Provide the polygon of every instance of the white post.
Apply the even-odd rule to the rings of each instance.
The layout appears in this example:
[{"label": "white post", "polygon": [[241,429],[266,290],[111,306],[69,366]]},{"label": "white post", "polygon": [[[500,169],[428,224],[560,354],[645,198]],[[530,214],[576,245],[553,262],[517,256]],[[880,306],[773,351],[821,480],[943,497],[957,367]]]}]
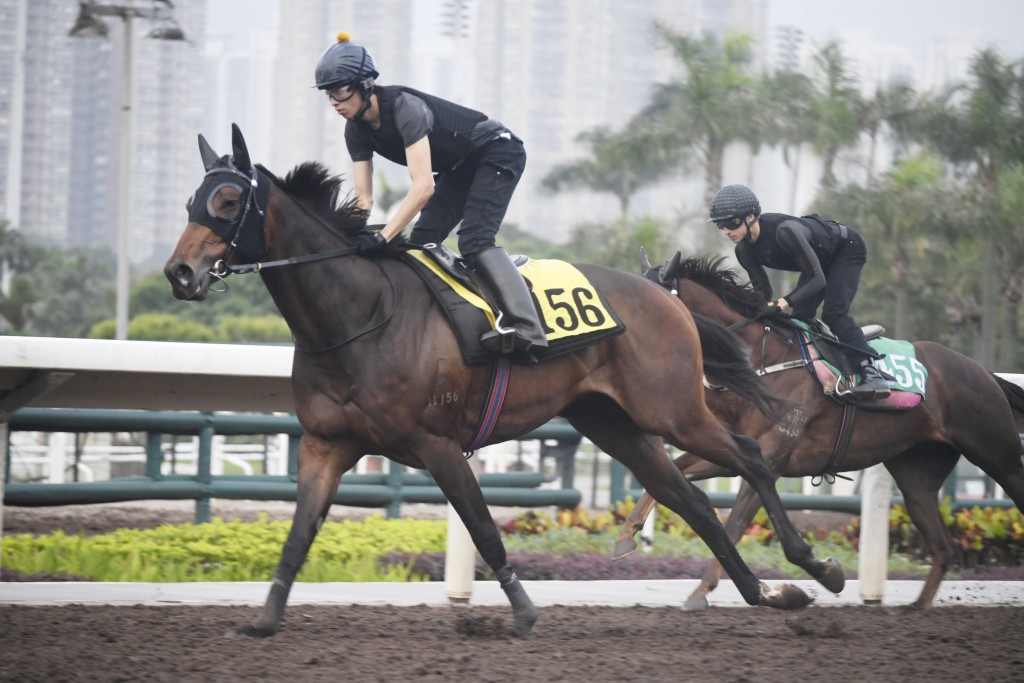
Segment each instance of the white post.
[{"label": "white post", "polygon": [[641,532],[641,551],[647,554],[653,550],[653,545],[655,526],[657,515],[657,504],[655,506],[645,520]]},{"label": "white post", "polygon": [[468,603],[472,595],[473,584],[475,576],[475,548],[469,533],[453,506],[449,502],[448,507],[448,521],[445,566],[445,577],[446,591],[449,601],[456,603]]},{"label": "white post", "polygon": [[47,447],[48,455],[48,470],[47,483],[65,483],[65,477],[66,456],[67,444],[67,434],[62,432],[53,432],[49,434]]},{"label": "white post", "polygon": [[887,573],[889,542],[889,514],[893,479],[883,465],[879,464],[863,471],[861,493],[862,502],[858,574],[861,598],[865,604],[880,604],[884,596]]},{"label": "white post", "polygon": [[123,97],[121,127],[119,203],[117,233],[116,276],[116,339],[123,340],[128,339],[128,301],[130,278],[129,258],[131,214],[131,180],[133,151],[132,144],[132,54],[133,32],[133,12],[129,3],[128,10],[122,14],[124,34]]},{"label": "white post", "polygon": [[[472,595],[475,572],[476,550],[469,532],[452,505],[448,502],[448,518],[445,565],[445,576],[446,592],[450,602],[457,603],[468,603]],[[479,449],[469,462],[470,466],[478,478],[481,467],[480,459],[485,449]]]}]

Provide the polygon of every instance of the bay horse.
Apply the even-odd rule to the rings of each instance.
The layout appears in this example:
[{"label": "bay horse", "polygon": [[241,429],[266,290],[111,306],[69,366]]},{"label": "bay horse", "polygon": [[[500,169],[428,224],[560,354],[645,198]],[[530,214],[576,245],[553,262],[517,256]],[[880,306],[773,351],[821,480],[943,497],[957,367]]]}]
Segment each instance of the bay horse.
[{"label": "bay horse", "polygon": [[[237,634],[266,638],[279,630],[290,588],[325,517],[341,479],[365,454],[381,454],[400,464],[429,471],[466,526],[474,543],[510,600],[516,634],[527,634],[539,614],[507,561],[505,548],[465,454],[477,431],[492,372],[489,364],[466,364],[444,312],[407,262],[409,245],[400,243],[370,257],[358,254],[352,236],[365,229],[367,215],[351,200],[339,205],[340,179],[315,162],[298,165],[283,181],[252,161],[239,128],[233,125],[233,154],[219,157],[200,134],[198,147],[207,173],[188,204],[189,220],[164,269],[175,298],[204,300],[212,283],[232,273],[257,271],[295,337],[292,378],[296,413],[304,431],[298,455],[297,501],[293,521],[263,609],[254,621],[236,629]],[[766,500],[787,556],[834,593],[843,590],[843,569],[832,558],[820,562],[789,521],[755,440],[726,431],[704,405],[701,354],[696,322],[679,300],[644,278],[591,264],[578,267],[618,313],[627,330],[607,341],[536,364],[513,364],[499,417],[486,443],[496,443],[520,436],[560,415],[603,450],[624,463],[655,498],[687,520],[726,568],[747,603],[791,610],[808,604],[809,596],[791,584],[772,589],[757,579],[738,554],[706,496],[679,473],[667,455],[664,440],[743,474]],[[708,321],[704,335],[721,330],[723,348],[732,342],[731,368],[756,380],[736,339]]]},{"label": "bay horse", "polygon": [[[678,254],[657,272],[643,256],[644,274],[671,287],[689,309],[735,329],[750,348],[753,368],[780,368],[764,375],[773,394],[792,402],[793,408],[780,423],[753,410],[732,392],[709,391],[706,395],[711,411],[729,429],[756,438],[774,476],[799,477],[860,470],[882,462],[902,492],[910,518],[924,538],[932,557],[932,567],[912,608],[928,610],[956,551],[940,512],[939,493],[946,478],[953,470],[961,454],[1000,484],[1019,509],[1024,509],[1024,469],[1019,431],[1024,427],[1024,390],[990,372],[968,357],[935,342],[914,342],[917,359],[928,369],[926,398],[920,405],[903,411],[860,410],[845,455],[832,463],[845,409],[825,394],[821,385],[799,361],[801,354],[793,327],[782,313],[756,319],[761,296],[719,257],[680,259]],[[733,543],[738,541],[762,504],[757,493],[743,482],[725,527]],[[623,525],[612,555],[617,560],[637,548],[633,539],[656,502],[645,492]],[[691,481],[736,474],[686,452],[675,461],[679,468]],[[713,562],[686,604],[689,609],[707,608],[706,595],[717,587],[722,567]]]}]

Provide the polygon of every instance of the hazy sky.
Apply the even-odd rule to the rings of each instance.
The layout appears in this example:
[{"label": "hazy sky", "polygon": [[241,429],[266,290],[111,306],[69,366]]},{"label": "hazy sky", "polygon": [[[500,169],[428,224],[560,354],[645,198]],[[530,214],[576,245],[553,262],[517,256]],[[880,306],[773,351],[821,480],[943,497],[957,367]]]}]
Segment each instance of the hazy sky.
[{"label": "hazy sky", "polygon": [[998,45],[1007,58],[1024,58],[1024,3],[1019,0],[768,0],[769,25],[791,24],[802,28],[808,36],[821,42],[853,30],[865,31],[876,41],[909,47],[921,53],[929,41],[945,38],[950,31],[974,31],[983,43]]},{"label": "hazy sky", "polygon": [[[905,46],[921,54],[929,41],[945,38],[950,30],[960,31],[973,30],[983,43],[999,46],[1007,58],[1016,59],[1024,57],[1024,3],[1020,0],[768,0],[769,25],[789,24],[799,26],[814,42],[824,42],[852,30],[863,30],[875,41]],[[268,28],[273,25],[279,0],[208,0],[208,28],[215,33],[240,35],[239,45],[246,45],[246,40],[240,36],[253,29]],[[415,12],[420,17],[439,12],[444,0],[415,0]]]}]

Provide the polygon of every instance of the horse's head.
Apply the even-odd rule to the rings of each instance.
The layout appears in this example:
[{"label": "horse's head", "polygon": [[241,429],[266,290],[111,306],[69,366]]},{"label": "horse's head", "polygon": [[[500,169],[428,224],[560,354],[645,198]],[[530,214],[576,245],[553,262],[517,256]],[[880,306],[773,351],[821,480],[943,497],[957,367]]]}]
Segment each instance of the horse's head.
[{"label": "horse's head", "polygon": [[673,291],[675,287],[675,277],[674,273],[678,267],[681,259],[681,252],[677,250],[671,259],[662,266],[652,267],[648,259],[645,248],[641,247],[641,276],[652,281],[668,290]]},{"label": "horse's head", "polygon": [[702,257],[678,259],[662,268],[661,277],[676,283],[680,297],[688,307],[697,312],[723,322],[733,323],[735,317],[782,322],[788,320],[788,316],[780,313],[762,316],[764,297],[741,277],[740,273],[724,265],[725,257],[707,255]]},{"label": "horse's head", "polygon": [[270,182],[251,162],[244,139],[238,126],[232,125],[233,154],[219,157],[203,136],[199,135],[200,154],[206,171],[203,181],[186,205],[189,215],[188,223],[163,271],[171,283],[173,295],[180,300],[204,300],[213,279],[221,279],[227,274],[226,263],[233,259],[258,260],[265,251],[265,218]]}]

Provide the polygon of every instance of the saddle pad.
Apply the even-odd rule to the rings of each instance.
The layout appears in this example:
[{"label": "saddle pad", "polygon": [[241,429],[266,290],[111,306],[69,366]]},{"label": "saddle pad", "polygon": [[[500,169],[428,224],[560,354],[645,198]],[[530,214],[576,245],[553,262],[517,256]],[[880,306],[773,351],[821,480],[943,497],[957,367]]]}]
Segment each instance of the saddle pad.
[{"label": "saddle pad", "polygon": [[890,386],[893,390],[913,393],[925,397],[928,370],[916,357],[916,350],[910,342],[881,337],[868,342],[870,346],[884,358],[875,361],[875,365],[883,372],[895,378],[895,381],[889,381]]},{"label": "saddle pad", "polygon": [[[538,355],[537,360],[547,360],[607,340],[625,331],[625,327],[609,304],[577,268],[563,261],[532,259],[519,268],[531,292],[549,343],[548,351]],[[461,351],[466,362],[470,364],[492,362],[496,355],[482,348],[479,337],[494,327],[495,313],[485,299],[446,272],[431,257],[419,250],[407,252],[414,270],[427,285],[441,305],[459,341]]]},{"label": "saddle pad", "polygon": [[[919,405],[925,396],[927,369],[916,358],[915,349],[910,342],[880,337],[867,342],[878,353],[887,357],[875,361],[876,367],[895,379],[887,381],[891,390],[888,398],[859,402],[861,408],[878,410],[905,410]],[[837,392],[848,389],[846,380],[833,362],[829,361],[818,347],[817,341],[801,328],[798,332],[808,369],[819,381],[828,395],[836,399]]]}]

